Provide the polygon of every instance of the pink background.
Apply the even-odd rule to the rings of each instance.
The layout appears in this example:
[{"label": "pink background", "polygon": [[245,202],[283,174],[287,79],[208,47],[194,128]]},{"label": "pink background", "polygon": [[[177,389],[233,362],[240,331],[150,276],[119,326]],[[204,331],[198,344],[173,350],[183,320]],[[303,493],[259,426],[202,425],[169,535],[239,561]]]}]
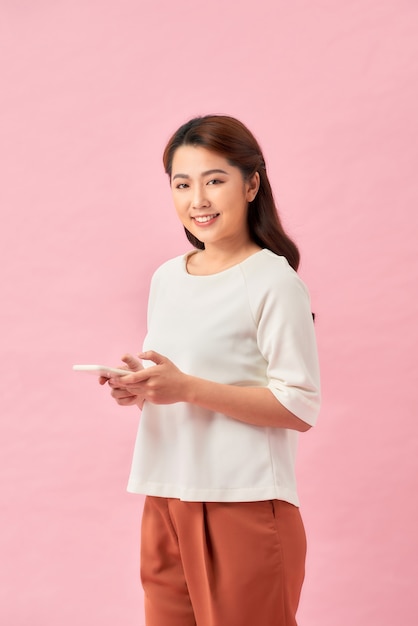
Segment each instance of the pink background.
[{"label": "pink background", "polygon": [[138,415],[134,409],[119,409],[93,378],[71,372],[73,362],[118,363],[121,353],[141,348],[149,278],[158,263],[188,248],[173,211],[160,157],[167,138],[177,126],[198,113],[229,113],[245,121],[261,141],[284,222],[303,250],[301,273],[311,289],[321,357],[324,400],[319,426],[301,437],[298,470],[303,511],[309,538],[308,575],[299,614],[300,626],[412,626],[418,623],[417,461],[417,320],[418,4],[413,0],[292,1],[274,0],[199,3],[194,0],[0,0],[1,107],[0,111],[1,293],[1,444],[0,622],[9,626],[142,625],[142,598],[138,577],[140,499],[125,492]]}]

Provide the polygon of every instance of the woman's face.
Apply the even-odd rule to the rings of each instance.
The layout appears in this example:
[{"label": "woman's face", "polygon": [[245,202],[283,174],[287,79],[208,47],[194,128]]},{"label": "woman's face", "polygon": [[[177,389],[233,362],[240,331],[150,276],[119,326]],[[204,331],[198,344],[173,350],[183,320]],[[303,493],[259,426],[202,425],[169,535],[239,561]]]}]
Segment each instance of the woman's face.
[{"label": "woman's face", "polygon": [[218,154],[199,146],[183,145],[175,151],[172,165],[171,186],[176,211],[182,223],[190,232],[207,246],[214,245],[238,245],[247,243],[250,239],[247,224],[247,205],[255,198],[259,185],[259,176],[257,172],[250,181],[245,181],[239,168],[230,165],[226,159]]}]

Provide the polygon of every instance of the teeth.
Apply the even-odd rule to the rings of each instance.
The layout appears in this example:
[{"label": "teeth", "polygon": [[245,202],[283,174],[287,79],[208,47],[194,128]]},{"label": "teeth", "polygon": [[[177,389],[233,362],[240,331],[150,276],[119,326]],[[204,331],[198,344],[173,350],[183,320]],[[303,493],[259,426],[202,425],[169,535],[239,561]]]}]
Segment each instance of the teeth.
[{"label": "teeth", "polygon": [[193,218],[196,219],[194,220],[200,223],[204,223],[209,221],[218,215],[216,214],[212,214],[214,215],[206,216],[201,216]]}]

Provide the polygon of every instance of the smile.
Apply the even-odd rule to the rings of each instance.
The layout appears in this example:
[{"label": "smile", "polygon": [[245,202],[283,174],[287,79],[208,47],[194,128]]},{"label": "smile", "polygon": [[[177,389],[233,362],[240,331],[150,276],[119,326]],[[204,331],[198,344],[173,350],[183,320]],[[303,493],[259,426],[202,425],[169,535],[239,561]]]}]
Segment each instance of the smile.
[{"label": "smile", "polygon": [[193,219],[199,224],[206,224],[212,221],[217,217],[219,216],[219,213],[215,214],[202,216],[198,216],[191,218]]}]

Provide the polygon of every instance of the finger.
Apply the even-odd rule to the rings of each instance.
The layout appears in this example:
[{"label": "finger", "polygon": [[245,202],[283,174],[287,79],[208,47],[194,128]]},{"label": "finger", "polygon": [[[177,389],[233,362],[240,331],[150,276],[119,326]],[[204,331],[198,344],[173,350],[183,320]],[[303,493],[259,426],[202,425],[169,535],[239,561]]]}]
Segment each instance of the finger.
[{"label": "finger", "polygon": [[117,388],[113,388],[111,392],[111,396],[116,399],[131,398],[135,397],[135,394],[130,393],[128,390],[124,389]]},{"label": "finger", "polygon": [[144,368],[141,362],[136,358],[130,354],[129,353],[124,355],[121,359],[127,365],[130,370],[134,371],[138,371]]},{"label": "finger", "polygon": [[122,387],[126,388],[130,386],[136,386],[147,381],[153,374],[154,367],[150,367],[148,368],[142,368],[141,370],[122,376],[118,378],[112,378],[111,381],[114,386]]},{"label": "finger", "polygon": [[157,365],[161,364],[167,361],[166,357],[152,350],[144,352],[138,354],[139,358],[146,360],[152,361],[153,362]]},{"label": "finger", "polygon": [[114,378],[112,379],[108,379],[109,388],[110,386],[111,388],[112,389],[121,389],[125,388],[121,385],[120,379]]},{"label": "finger", "polygon": [[122,406],[128,406],[133,405],[137,403],[137,400],[135,396],[132,396],[128,398],[124,398],[118,399],[116,400],[119,405]]}]

